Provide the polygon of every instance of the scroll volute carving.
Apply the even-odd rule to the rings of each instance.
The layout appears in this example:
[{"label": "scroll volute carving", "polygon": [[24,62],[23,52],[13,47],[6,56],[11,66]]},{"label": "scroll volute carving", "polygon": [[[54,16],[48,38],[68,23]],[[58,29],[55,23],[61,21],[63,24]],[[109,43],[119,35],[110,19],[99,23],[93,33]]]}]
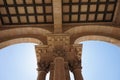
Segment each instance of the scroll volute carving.
[{"label": "scroll volute carving", "polygon": [[75,49],[75,54],[77,59],[78,57],[78,60],[81,60],[82,54],[82,46],[84,45],[80,44],[75,44],[77,45],[73,45]]},{"label": "scroll volute carving", "polygon": [[42,61],[40,61],[36,64],[38,65],[38,69],[36,70],[40,71],[44,71],[48,72],[49,70],[50,62],[44,61],[40,60]]},{"label": "scroll volute carving", "polygon": [[71,72],[72,71],[75,69],[81,69],[82,68],[81,65],[81,60],[76,60],[78,61],[71,61],[69,64]]},{"label": "scroll volute carving", "polygon": [[46,46],[36,46],[36,49],[37,61],[38,62],[42,61],[43,62],[51,61],[51,51],[48,50],[50,50],[48,46],[44,45]]}]

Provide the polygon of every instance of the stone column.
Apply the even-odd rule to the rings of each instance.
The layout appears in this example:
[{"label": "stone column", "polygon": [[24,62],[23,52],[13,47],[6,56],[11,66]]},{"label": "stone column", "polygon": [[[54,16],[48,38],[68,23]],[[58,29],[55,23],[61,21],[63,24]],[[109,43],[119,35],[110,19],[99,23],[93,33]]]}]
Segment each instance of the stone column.
[{"label": "stone column", "polygon": [[48,67],[49,69],[48,64],[42,63],[38,63],[38,70],[37,68],[38,72],[38,75],[37,80],[45,80],[47,72],[48,72]]},{"label": "stone column", "polygon": [[66,80],[70,80],[70,76],[69,69],[68,62],[65,62],[65,68]]},{"label": "stone column", "polygon": [[53,80],[54,72],[54,63],[51,63],[50,66],[50,76],[49,80]]},{"label": "stone column", "polygon": [[83,80],[82,74],[81,71],[82,67],[81,66],[81,62],[79,61],[75,62],[74,62],[72,66],[72,71],[74,75],[75,80]]},{"label": "stone column", "polygon": [[47,72],[45,71],[40,70],[39,72],[38,70],[38,75],[37,80],[45,80]]},{"label": "stone column", "polygon": [[53,80],[66,80],[65,73],[65,67],[64,62],[64,58],[60,57],[56,57],[54,60],[54,65],[55,63],[54,68],[54,75]]}]

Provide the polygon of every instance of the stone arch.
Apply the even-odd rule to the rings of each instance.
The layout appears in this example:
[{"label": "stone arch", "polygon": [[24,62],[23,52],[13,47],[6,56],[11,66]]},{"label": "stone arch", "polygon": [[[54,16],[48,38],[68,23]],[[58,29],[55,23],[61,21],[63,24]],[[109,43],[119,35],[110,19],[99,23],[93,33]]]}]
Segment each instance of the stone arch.
[{"label": "stone arch", "polygon": [[119,40],[112,38],[104,36],[90,35],[86,36],[80,37],[79,38],[75,40],[74,44],[77,44],[81,42],[90,40],[103,41],[108,42],[113,44],[118,45],[120,46],[120,40]]},{"label": "stone arch", "polygon": [[0,47],[4,47],[8,45],[10,45],[16,43],[26,42],[41,43],[42,41],[43,44],[47,44],[47,39],[46,41],[47,37],[47,34],[51,34],[52,32],[49,31],[44,29],[31,27],[25,27],[23,28],[16,28],[1,30],[0,33]]},{"label": "stone arch", "polygon": [[38,39],[32,38],[17,38],[15,39],[14,39],[6,41],[0,43],[0,48],[3,48],[7,46],[19,43],[34,43],[42,45],[44,44]]},{"label": "stone arch", "polygon": [[66,31],[63,33],[69,34],[71,37],[70,36],[72,45],[75,41],[76,44],[78,41],[93,40],[97,40],[106,41],[114,44],[118,44],[119,46],[120,42],[119,39],[120,41],[120,28],[115,27],[111,26],[106,26],[94,25],[91,25],[87,26],[77,26]]}]

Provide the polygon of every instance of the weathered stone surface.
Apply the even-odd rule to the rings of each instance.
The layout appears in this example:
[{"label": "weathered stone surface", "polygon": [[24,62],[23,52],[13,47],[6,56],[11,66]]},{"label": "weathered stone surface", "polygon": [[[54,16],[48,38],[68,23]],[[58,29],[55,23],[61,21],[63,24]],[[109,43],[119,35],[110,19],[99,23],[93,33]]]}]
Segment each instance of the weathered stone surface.
[{"label": "weathered stone surface", "polygon": [[81,61],[82,48],[82,44],[77,44],[71,45],[70,43],[70,39],[69,35],[61,34],[52,34],[47,36],[48,38],[47,37],[48,43],[48,45],[37,45],[35,49],[36,49],[36,53],[38,65],[38,66],[41,71],[41,67],[44,71],[50,71],[50,80],[70,80],[69,70],[76,71],[74,72],[76,77],[75,79],[77,80],[79,77],[79,75],[81,79],[79,80],[84,80],[81,78],[82,76],[80,71],[78,76],[77,74],[78,72],[77,73],[76,68],[80,70],[79,71],[81,70],[81,63],[80,65]]}]

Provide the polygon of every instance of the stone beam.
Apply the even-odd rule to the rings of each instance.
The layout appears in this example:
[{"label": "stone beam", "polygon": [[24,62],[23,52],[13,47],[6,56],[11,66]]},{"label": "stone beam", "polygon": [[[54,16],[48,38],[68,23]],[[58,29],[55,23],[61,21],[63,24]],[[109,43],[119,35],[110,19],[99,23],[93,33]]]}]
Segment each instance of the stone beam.
[{"label": "stone beam", "polygon": [[54,33],[61,33],[62,31],[62,1],[60,0],[53,0],[53,8],[54,22]]},{"label": "stone beam", "polygon": [[116,9],[115,14],[114,20],[113,21],[114,25],[120,26],[120,9],[119,11],[120,7],[120,0],[118,0]]}]

